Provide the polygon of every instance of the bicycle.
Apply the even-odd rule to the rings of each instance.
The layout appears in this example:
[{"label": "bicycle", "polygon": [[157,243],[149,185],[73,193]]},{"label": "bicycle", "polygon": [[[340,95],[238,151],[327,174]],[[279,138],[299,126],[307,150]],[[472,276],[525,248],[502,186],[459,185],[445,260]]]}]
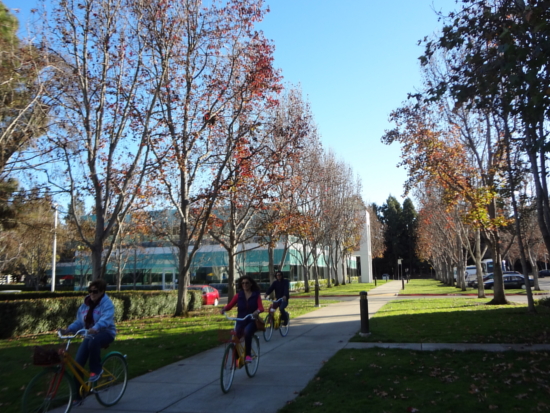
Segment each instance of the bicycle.
[{"label": "bicycle", "polygon": [[[105,406],[111,406],[117,403],[122,397],[126,389],[128,378],[128,369],[125,356],[118,352],[113,351],[104,356],[102,360],[102,367],[103,371],[100,378],[95,382],[88,382],[90,373],[76,362],[73,357],[68,351],[72,340],[79,336],[86,338],[87,334],[87,329],[81,329],[73,335],[63,335],[58,330],[58,337],[63,340],[67,340],[65,348],[47,351],[42,348],[35,348],[35,365],[46,367],[32,379],[25,390],[23,397],[23,412],[46,412],[58,408],[67,413],[71,410],[73,400],[78,392],[83,401],[89,394],[94,394],[99,403]],[[73,376],[66,374],[67,369],[71,372]],[[79,388],[76,387],[77,383],[81,384]]]},{"label": "bicycle", "polygon": [[281,312],[276,310],[278,309],[280,302],[282,302],[283,298],[274,301],[270,299],[271,303],[268,312],[265,318],[265,330],[263,334],[265,341],[267,342],[271,339],[274,329],[278,329],[282,337],[286,337],[288,335],[290,320],[290,314],[286,325],[282,324],[281,317]]},{"label": "bicycle", "polygon": [[[230,332],[230,340],[225,340],[226,344],[221,367],[220,383],[223,393],[227,393],[230,389],[233,381],[235,370],[240,369],[244,366],[248,376],[252,378],[256,373],[259,365],[260,357],[260,342],[258,336],[254,334],[251,347],[251,356],[253,361],[249,363],[245,363],[245,358],[244,337],[239,338],[236,333],[235,326]],[[243,318],[238,318],[230,317],[224,314],[228,320],[236,321],[242,321],[254,316],[250,314]],[[227,330],[223,330],[219,333],[227,333]]]}]

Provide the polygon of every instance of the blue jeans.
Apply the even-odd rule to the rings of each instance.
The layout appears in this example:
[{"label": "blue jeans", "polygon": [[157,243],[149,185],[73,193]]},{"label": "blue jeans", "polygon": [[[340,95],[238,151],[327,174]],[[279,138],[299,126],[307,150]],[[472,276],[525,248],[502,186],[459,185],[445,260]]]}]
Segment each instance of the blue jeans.
[{"label": "blue jeans", "polygon": [[235,329],[238,337],[242,337],[244,333],[245,341],[245,355],[250,357],[251,353],[252,338],[257,330],[256,324],[254,319],[247,319],[243,321],[238,321]]},{"label": "blue jeans", "polygon": [[99,374],[101,371],[101,348],[105,347],[114,341],[114,337],[107,332],[103,331],[86,337],[78,348],[77,354],[75,359],[77,363],[83,367],[85,367],[87,361],[89,360],[89,369],[91,373]]},{"label": "blue jeans", "polygon": [[279,308],[278,306],[281,316],[281,320],[283,323],[288,322],[289,316],[289,315],[285,310],[285,309],[288,305],[288,300],[284,300],[279,304]]}]

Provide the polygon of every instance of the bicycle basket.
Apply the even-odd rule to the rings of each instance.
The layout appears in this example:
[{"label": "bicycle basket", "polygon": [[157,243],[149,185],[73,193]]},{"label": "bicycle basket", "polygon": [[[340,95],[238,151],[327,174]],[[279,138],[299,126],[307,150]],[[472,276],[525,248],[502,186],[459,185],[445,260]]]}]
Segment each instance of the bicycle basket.
[{"label": "bicycle basket", "polygon": [[[233,341],[239,340],[235,338],[235,333],[234,329],[229,330],[225,329],[218,329],[218,338],[219,342],[224,343],[235,342]],[[240,341],[244,340],[243,339],[242,337]]]},{"label": "bicycle basket", "polygon": [[39,366],[49,366],[56,365],[61,363],[61,359],[58,348],[53,346],[35,346],[33,356],[33,364]]}]

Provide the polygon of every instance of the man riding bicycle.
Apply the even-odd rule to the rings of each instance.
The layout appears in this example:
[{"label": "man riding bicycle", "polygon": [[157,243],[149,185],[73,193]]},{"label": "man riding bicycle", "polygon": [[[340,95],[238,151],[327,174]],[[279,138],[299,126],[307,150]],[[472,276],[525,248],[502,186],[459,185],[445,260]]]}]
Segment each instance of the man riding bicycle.
[{"label": "man riding bicycle", "polygon": [[279,307],[281,314],[281,318],[283,325],[287,326],[289,318],[289,314],[285,310],[288,304],[289,296],[289,281],[285,279],[281,271],[276,271],[276,279],[267,290],[265,294],[265,298],[267,299],[269,295],[274,291],[277,299],[283,298]]}]

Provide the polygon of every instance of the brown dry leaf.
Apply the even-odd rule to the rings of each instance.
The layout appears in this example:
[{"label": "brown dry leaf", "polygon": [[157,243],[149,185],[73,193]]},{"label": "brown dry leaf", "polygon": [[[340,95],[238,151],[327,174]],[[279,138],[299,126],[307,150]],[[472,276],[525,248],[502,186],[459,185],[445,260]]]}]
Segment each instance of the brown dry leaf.
[{"label": "brown dry leaf", "polygon": [[492,410],[498,409],[498,406],[496,405],[489,405],[489,409]]},{"label": "brown dry leaf", "polygon": [[528,397],[528,394],[524,394],[526,393],[522,394],[519,394],[515,396],[517,398],[521,400],[522,399],[524,399]]}]

